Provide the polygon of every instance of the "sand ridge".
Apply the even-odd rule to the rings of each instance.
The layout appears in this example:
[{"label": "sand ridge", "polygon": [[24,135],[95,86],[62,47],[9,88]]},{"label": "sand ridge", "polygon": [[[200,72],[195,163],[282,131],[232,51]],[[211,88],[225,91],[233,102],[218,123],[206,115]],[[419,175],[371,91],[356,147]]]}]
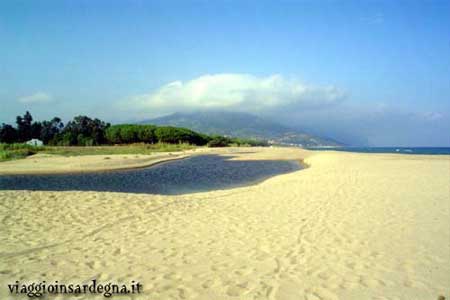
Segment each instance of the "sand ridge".
[{"label": "sand ridge", "polygon": [[120,155],[96,155],[68,156],[39,154],[33,155],[23,159],[0,162],[0,175],[33,174],[52,174],[73,173],[94,172],[98,171],[119,170],[148,167],[153,165],[172,160],[186,158],[187,154],[183,152],[173,152],[171,153],[156,153],[149,155],[132,155],[128,154]]},{"label": "sand ridge", "polygon": [[[0,287],[14,281],[56,280],[70,282],[88,281],[94,278],[103,282],[139,280],[144,285],[144,294],[132,296],[116,296],[125,299],[377,299],[437,299],[438,295],[450,296],[450,204],[449,157],[343,153],[339,152],[313,152],[278,149],[217,150],[236,159],[303,158],[310,168],[270,178],[256,185],[233,189],[174,196],[111,193],[0,191]],[[0,288],[0,298],[6,297],[7,289]],[[91,299],[93,295],[80,295],[77,299]]]}]

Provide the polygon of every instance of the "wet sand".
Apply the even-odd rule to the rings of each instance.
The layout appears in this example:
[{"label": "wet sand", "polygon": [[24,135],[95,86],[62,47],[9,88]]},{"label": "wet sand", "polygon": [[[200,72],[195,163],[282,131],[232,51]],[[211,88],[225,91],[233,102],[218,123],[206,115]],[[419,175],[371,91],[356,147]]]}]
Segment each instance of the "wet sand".
[{"label": "wet sand", "polygon": [[[450,297],[450,157],[383,154],[364,154],[337,152],[311,152],[287,148],[214,149],[222,155],[234,155],[233,160],[286,159],[304,159],[309,168],[270,178],[255,185],[232,189],[172,196],[99,192],[54,192],[0,191],[0,299],[8,295],[6,285],[16,281],[54,281],[79,283],[95,279],[102,282],[121,282],[140,281],[144,288],[144,294],[131,296],[114,296],[123,299],[393,299],[436,299],[440,295]],[[79,295],[77,299],[92,299],[92,295]],[[68,299],[63,296],[48,296],[55,299]]]}]

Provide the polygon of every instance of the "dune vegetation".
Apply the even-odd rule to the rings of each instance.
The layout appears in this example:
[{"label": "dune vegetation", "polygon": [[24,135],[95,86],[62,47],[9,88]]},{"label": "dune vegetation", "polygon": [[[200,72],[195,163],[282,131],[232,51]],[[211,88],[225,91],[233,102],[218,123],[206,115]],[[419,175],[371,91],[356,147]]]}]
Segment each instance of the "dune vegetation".
[{"label": "dune vegetation", "polygon": [[165,143],[161,143],[149,144],[139,143],[123,145],[112,145],[90,146],[33,146],[25,144],[17,144],[0,144],[0,161],[24,158],[31,155],[39,153],[55,155],[68,156],[94,155],[135,154],[149,154],[157,152],[173,152],[193,149],[197,146],[186,143],[173,144]]},{"label": "dune vegetation", "polygon": [[[153,152],[165,152],[186,150],[201,146],[216,147],[239,146],[264,146],[268,144],[264,141],[204,134],[189,129],[180,127],[131,124],[120,124],[112,125],[96,118],[92,118],[85,116],[77,116],[64,125],[59,117],[55,117],[51,120],[38,122],[34,121],[28,110],[23,116],[16,116],[16,127],[9,124],[1,124],[0,129],[0,160],[6,160],[22,158],[38,153],[43,153],[70,156],[83,155],[136,154],[149,154]],[[25,143],[31,139],[38,139],[43,142],[44,146],[33,146]]]}]

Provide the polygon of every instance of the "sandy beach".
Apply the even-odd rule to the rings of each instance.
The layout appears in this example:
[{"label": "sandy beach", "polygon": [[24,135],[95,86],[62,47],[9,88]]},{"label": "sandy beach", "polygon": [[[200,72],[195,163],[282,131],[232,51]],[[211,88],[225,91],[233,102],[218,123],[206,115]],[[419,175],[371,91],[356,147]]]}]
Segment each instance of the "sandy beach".
[{"label": "sandy beach", "polygon": [[[345,153],[341,152],[312,152],[290,148],[251,148],[245,149],[226,148],[217,150],[202,150],[245,160],[272,159],[289,159],[302,160],[310,167],[292,173],[276,176],[255,185],[239,188],[173,196],[96,192],[0,191],[0,299],[9,299],[7,285],[18,280],[23,282],[52,281],[81,283],[96,279],[104,283],[139,281],[143,286],[143,293],[129,296],[112,296],[121,299],[231,299],[371,300],[436,299],[441,295],[450,299],[450,156]],[[95,158],[97,165],[82,158],[72,158],[72,165],[66,163],[63,171],[75,171],[95,165],[92,169],[104,169],[106,165],[133,167],[148,164],[150,157],[118,158],[111,155],[111,159]],[[26,170],[31,163],[23,161],[0,163],[3,174]],[[53,162],[43,165],[42,159],[31,157],[40,170],[55,172]],[[47,299],[68,299],[74,296],[50,295]],[[93,299],[92,294],[82,295],[76,299]],[[158,157],[154,161],[161,161],[169,157]],[[27,299],[23,295],[13,299]]]},{"label": "sandy beach", "polygon": [[146,167],[175,159],[181,159],[187,156],[184,152],[175,152],[173,153],[157,153],[150,155],[95,155],[73,156],[66,156],[43,154],[37,154],[24,159],[5,161],[1,163],[0,175],[21,174],[48,174],[71,173],[77,173],[98,171],[117,170]]}]

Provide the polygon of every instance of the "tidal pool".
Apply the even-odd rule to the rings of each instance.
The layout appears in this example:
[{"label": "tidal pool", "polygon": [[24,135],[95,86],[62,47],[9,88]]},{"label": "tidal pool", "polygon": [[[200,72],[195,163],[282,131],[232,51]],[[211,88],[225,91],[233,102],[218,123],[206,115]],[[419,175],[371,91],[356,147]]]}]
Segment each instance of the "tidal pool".
[{"label": "tidal pool", "polygon": [[301,165],[297,161],[268,160],[260,161],[230,160],[231,157],[227,157],[215,155],[201,155],[184,159],[172,161],[144,168],[136,169],[98,172],[43,175],[10,175],[0,176],[0,190],[28,190],[51,191],[88,191],[111,192],[138,193],[160,194],[171,195],[231,188],[253,184],[273,176],[292,172],[301,169]]}]

